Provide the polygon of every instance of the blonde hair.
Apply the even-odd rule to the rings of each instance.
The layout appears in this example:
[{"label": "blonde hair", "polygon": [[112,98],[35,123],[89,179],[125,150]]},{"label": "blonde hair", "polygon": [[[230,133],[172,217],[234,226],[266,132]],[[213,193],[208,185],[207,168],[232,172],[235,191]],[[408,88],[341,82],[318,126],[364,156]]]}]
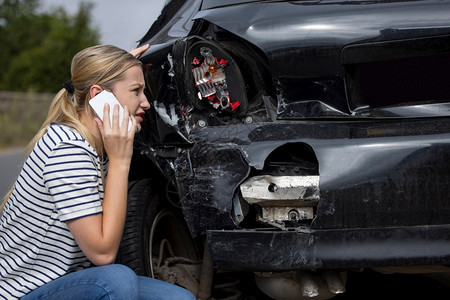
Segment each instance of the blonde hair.
[{"label": "blonde hair", "polygon": [[[73,93],[69,93],[66,88],[62,88],[56,95],[51,103],[47,117],[38,132],[29,143],[25,150],[25,155],[28,156],[32,151],[35,145],[39,140],[47,131],[47,127],[53,122],[65,124],[74,128],[85,138],[100,156],[103,156],[103,145],[102,141],[97,140],[94,136],[81,121],[82,114],[93,115],[92,111],[88,104],[90,97],[90,87],[94,85],[98,85],[104,89],[111,90],[114,84],[121,80],[123,73],[130,68],[136,66],[142,67],[142,63],[127,51],[111,45],[98,45],[87,48],[77,53],[72,59],[71,70],[72,84],[74,89]],[[0,212],[14,189],[12,188],[4,198],[0,207]]]}]

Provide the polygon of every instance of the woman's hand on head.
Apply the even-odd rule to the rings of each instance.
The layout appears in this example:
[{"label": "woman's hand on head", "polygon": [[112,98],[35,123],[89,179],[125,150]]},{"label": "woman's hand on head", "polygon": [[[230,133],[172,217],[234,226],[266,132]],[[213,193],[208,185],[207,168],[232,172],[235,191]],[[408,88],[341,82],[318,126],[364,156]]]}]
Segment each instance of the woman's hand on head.
[{"label": "woman's hand on head", "polygon": [[150,48],[150,45],[148,44],[146,44],[137,48],[133,48],[129,51],[134,57],[138,58]]}]

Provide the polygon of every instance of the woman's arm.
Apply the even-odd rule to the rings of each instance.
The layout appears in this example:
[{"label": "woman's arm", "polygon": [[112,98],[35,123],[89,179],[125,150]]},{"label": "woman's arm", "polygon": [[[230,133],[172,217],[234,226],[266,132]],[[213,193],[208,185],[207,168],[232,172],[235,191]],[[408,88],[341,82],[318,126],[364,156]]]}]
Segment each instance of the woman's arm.
[{"label": "woman's arm", "polygon": [[[126,214],[127,195],[128,183],[128,176],[133,148],[134,130],[127,131],[127,121],[124,126],[119,127],[118,107],[116,106],[113,111],[113,123],[112,128],[109,123],[109,107],[105,105],[104,115],[106,116],[103,124],[98,120],[96,120],[104,142],[105,149],[108,155],[109,163],[108,173],[103,204],[103,213],[68,221],[67,225],[84,254],[96,265],[103,265],[113,263],[115,259],[122,235]],[[128,120],[129,112],[128,107],[124,106],[124,120]],[[136,120],[131,116],[133,124],[132,128],[136,128]]]}]

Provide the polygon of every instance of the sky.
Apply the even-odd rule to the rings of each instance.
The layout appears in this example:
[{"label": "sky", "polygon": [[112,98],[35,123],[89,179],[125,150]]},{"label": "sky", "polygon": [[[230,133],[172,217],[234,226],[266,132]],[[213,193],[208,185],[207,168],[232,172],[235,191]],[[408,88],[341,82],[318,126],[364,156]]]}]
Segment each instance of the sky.
[{"label": "sky", "polygon": [[137,41],[142,38],[159,15],[166,1],[167,0],[41,0],[42,11],[49,11],[53,8],[59,7],[63,7],[69,15],[77,13],[80,2],[88,2],[94,5],[91,15],[92,25],[99,29],[101,44],[111,44],[119,47],[125,50],[129,50],[137,45]]}]

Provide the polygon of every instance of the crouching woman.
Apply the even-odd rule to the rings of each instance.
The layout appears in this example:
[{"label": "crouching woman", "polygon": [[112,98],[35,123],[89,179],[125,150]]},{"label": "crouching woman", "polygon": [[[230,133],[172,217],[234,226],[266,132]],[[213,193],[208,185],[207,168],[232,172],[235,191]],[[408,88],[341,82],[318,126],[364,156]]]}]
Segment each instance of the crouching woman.
[{"label": "crouching woman", "polygon": [[[47,118],[42,127],[30,144],[28,157],[12,189],[5,199],[0,222],[0,299],[194,299],[193,295],[181,287],[146,277],[138,276],[126,266],[114,264],[121,238],[126,214],[127,182],[133,148],[134,134],[140,130],[143,114],[150,106],[144,93],[145,85],[142,64],[134,55],[140,55],[146,48],[138,48],[132,54],[113,46],[101,45],[84,49],[73,57],[71,69],[72,81],[66,83],[53,100]],[[112,92],[124,108],[123,120],[119,118],[118,106],[104,106],[104,122],[97,118],[87,102],[104,90]],[[128,130],[128,117],[133,125]],[[112,113],[112,122],[108,119]]]}]

